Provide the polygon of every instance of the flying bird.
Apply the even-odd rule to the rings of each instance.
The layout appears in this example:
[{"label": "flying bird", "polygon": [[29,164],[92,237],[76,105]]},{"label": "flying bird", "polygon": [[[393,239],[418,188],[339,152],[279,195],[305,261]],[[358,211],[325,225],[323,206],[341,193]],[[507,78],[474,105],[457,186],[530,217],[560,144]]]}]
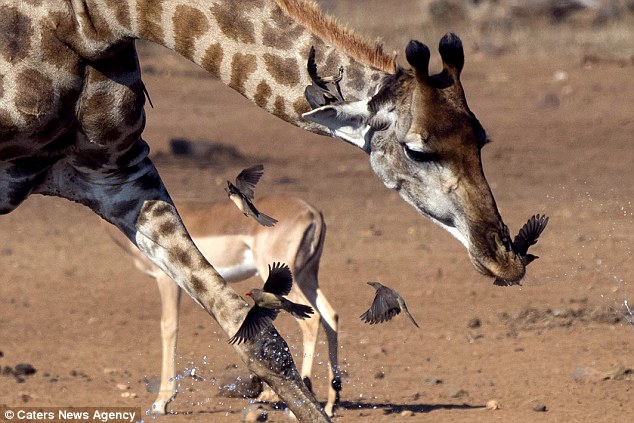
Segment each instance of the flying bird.
[{"label": "flying bird", "polygon": [[294,303],[283,297],[289,294],[292,287],[292,274],[288,266],[282,263],[273,263],[273,266],[269,265],[269,275],[262,289],[254,289],[244,294],[253,298],[255,304],[249,311],[244,321],[234,336],[228,340],[230,344],[238,344],[251,339],[264,328],[272,325],[280,310],[285,310],[298,319],[305,319],[315,312],[310,306]]},{"label": "flying bird", "polygon": [[312,45],[307,64],[307,68],[312,84],[305,88],[305,96],[312,109],[315,109],[325,105],[344,101],[339,84],[343,76],[343,66],[340,66],[338,76],[322,77],[318,75],[315,60],[315,49]]},{"label": "flying bird", "polygon": [[360,316],[363,321],[370,324],[376,324],[391,320],[394,316],[398,315],[401,311],[405,312],[413,324],[417,327],[419,326],[410,313],[402,297],[394,290],[377,282],[367,282],[377,290],[372,304],[368,310]]},{"label": "flying bird", "polygon": [[252,201],[254,198],[254,189],[264,172],[262,163],[242,170],[236,179],[235,185],[228,181],[225,190],[230,198],[244,215],[254,217],[258,223],[264,226],[270,227],[276,224],[277,220],[257,210]]},{"label": "flying bird", "polygon": [[[527,222],[519,231],[512,243],[513,250],[520,258],[525,267],[526,266],[538,258],[538,256],[528,253],[529,247],[537,243],[539,237],[547,225],[549,218],[544,215],[537,214],[532,216]],[[494,279],[494,285],[503,286],[520,285],[520,281],[509,281],[499,278]]]}]

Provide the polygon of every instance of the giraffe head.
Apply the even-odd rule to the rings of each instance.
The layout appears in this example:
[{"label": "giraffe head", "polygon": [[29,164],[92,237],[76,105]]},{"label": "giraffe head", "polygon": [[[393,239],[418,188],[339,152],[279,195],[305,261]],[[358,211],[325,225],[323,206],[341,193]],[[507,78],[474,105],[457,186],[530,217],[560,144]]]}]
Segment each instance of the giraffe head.
[{"label": "giraffe head", "polygon": [[464,62],[464,53],[460,39],[451,33],[441,39],[439,49],[444,68],[438,75],[429,75],[428,70],[430,55],[429,48],[417,41],[410,41],[406,49],[406,58],[413,69],[409,70],[400,69],[385,78],[372,97],[358,101],[337,103],[323,106],[303,115],[305,119],[324,125],[336,136],[354,144],[369,153],[372,167],[387,187],[396,190],[406,202],[449,232],[465,246],[476,269],[485,275],[510,280],[517,280],[523,277],[525,269],[520,257],[513,251],[507,228],[503,222],[482,168],[480,151],[487,142],[486,132],[468,107],[460,80],[460,75]]}]

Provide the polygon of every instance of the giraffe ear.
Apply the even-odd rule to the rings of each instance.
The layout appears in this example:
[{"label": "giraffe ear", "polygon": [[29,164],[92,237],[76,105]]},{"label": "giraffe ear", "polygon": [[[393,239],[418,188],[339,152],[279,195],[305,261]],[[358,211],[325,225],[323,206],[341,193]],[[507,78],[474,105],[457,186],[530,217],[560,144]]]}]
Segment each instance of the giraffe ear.
[{"label": "giraffe ear", "polygon": [[341,102],[323,106],[315,109],[302,115],[304,119],[327,127],[331,132],[333,136],[340,138],[362,149],[369,154],[370,150],[370,143],[371,127],[368,122],[371,116],[368,106],[368,99],[354,102]]}]

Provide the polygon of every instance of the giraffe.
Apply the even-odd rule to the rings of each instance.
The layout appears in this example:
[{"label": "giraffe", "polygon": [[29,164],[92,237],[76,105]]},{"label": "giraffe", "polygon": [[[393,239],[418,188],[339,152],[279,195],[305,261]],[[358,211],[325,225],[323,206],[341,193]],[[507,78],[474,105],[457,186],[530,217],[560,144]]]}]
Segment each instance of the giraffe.
[{"label": "giraffe", "polygon": [[[380,180],[420,212],[462,242],[477,272],[510,281],[522,278],[525,268],[515,253],[482,168],[480,151],[487,141],[486,133],[467,105],[460,77],[465,60],[461,40],[451,33],[442,38],[438,47],[444,68],[438,75],[428,75],[430,52],[426,45],[412,40],[405,49],[410,69],[403,68],[378,44],[369,42],[322,14],[314,3],[305,0],[0,0],[0,148],[0,213],[11,212],[32,193],[59,196],[84,205],[115,226],[219,323],[226,334],[234,334],[247,312],[243,302],[194,246],[162,181],[148,155],[149,148],[141,135],[145,124],[143,87],[134,40],[143,38],[169,48],[196,63],[265,110],[307,131],[333,136],[357,146],[369,155],[370,165]],[[300,421],[329,421],[302,382],[281,337],[272,328],[236,350],[246,364],[278,393]],[[312,83],[306,65],[312,47],[320,72],[335,74],[341,65],[345,71],[339,83],[344,100],[311,107],[305,97],[305,88]]]}]

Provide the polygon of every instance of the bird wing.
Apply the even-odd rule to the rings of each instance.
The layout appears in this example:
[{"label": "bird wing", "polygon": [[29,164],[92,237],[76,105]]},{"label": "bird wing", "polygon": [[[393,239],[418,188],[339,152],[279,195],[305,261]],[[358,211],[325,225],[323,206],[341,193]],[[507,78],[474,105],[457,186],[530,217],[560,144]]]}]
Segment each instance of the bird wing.
[{"label": "bird wing", "polygon": [[276,262],[269,266],[269,274],[263,287],[263,291],[282,296],[288,295],[292,287],[293,278],[289,267],[283,263]]},{"label": "bird wing", "polygon": [[377,290],[372,304],[368,310],[360,316],[363,321],[370,324],[382,323],[382,322],[391,320],[395,316],[400,313],[401,309],[398,303],[398,299],[391,289],[383,286]]},{"label": "bird wing", "polygon": [[547,216],[536,214],[538,215],[533,215],[521,229],[514,239],[513,245],[516,252],[522,255],[526,255],[529,247],[537,242],[538,238],[546,227],[549,218]]},{"label": "bird wing", "polygon": [[249,311],[242,324],[234,336],[229,339],[229,344],[239,344],[247,340],[251,340],[258,333],[264,328],[272,325],[274,320],[279,312],[278,310],[267,309],[259,306],[256,303]]},{"label": "bird wing", "polygon": [[236,179],[236,185],[239,190],[251,201],[254,197],[254,189],[263,174],[264,170],[263,164],[259,164],[245,169],[240,172]]}]

